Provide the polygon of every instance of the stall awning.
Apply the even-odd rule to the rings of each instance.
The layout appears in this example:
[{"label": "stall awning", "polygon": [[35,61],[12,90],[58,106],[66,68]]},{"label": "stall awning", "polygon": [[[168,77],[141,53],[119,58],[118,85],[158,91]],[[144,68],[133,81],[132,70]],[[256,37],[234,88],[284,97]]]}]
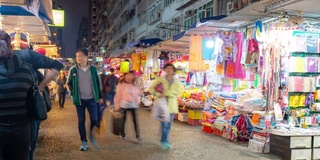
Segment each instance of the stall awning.
[{"label": "stall awning", "polygon": [[210,22],[210,23],[214,23],[214,22],[218,23],[218,21],[222,19],[228,17],[224,15],[219,15],[221,16],[216,16],[204,18],[199,19],[199,21],[195,23],[186,30],[188,31],[184,31],[179,33],[178,34],[173,36],[173,41],[176,41],[180,39],[186,35],[186,33],[187,33],[192,30],[196,28],[204,25]]},{"label": "stall awning", "polygon": [[150,39],[144,39],[130,43],[126,46],[126,48],[137,47],[147,47],[152,46],[158,43],[159,42],[163,41],[162,40],[158,38],[152,38]]},{"label": "stall awning", "polygon": [[19,6],[24,5],[26,2],[26,0],[1,0],[1,5],[8,5],[13,6],[11,5]]},{"label": "stall awning", "polygon": [[16,16],[35,16],[31,12],[30,13],[26,7],[18,6],[13,6],[3,5],[0,7],[0,11],[1,15]]},{"label": "stall awning", "polygon": [[52,1],[50,0],[51,1],[47,0],[40,0],[40,1],[39,15],[38,13],[39,18],[40,18],[44,21],[51,24],[53,23],[53,19],[52,6]]},{"label": "stall awning", "polygon": [[19,5],[21,3],[17,2],[16,3],[17,5],[13,5],[10,3],[3,3],[6,5],[1,5],[0,8],[0,12],[2,15],[17,16],[34,16],[38,17],[42,20],[47,23],[51,23],[53,22],[52,5],[52,1],[44,0],[29,0],[28,2],[27,0],[27,5]]},{"label": "stall awning", "polygon": [[180,52],[180,53],[188,51],[189,47],[189,37],[186,37],[179,39],[179,41],[173,41],[173,39],[171,38],[162,41],[151,47],[148,48],[150,49],[158,50],[162,51],[175,52]]},{"label": "stall awning", "polygon": [[180,39],[185,35],[186,31],[182,31],[184,32],[181,32],[173,36],[173,41],[176,41]]}]

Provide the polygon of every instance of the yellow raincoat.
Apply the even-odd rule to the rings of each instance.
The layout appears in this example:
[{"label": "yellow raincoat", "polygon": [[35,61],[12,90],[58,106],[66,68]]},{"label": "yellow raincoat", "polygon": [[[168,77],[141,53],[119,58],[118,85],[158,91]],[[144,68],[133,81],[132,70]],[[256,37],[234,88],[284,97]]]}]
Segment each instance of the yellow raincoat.
[{"label": "yellow raincoat", "polygon": [[155,87],[158,85],[156,84],[162,83],[164,88],[164,94],[168,99],[168,103],[169,111],[172,115],[173,114],[179,113],[177,98],[179,96],[183,89],[183,86],[179,79],[175,78],[174,77],[174,82],[170,85],[165,76],[164,76],[157,78],[151,86],[150,89],[151,94],[156,95],[157,98],[161,94],[157,93],[156,94]]}]

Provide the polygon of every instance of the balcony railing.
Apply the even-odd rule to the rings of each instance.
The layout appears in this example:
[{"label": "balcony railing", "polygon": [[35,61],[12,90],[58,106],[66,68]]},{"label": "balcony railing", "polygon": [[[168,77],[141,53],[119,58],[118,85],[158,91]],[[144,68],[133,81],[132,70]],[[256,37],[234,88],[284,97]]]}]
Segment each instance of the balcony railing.
[{"label": "balcony railing", "polygon": [[126,23],[121,29],[121,33],[126,33],[127,32],[132,28],[136,26],[137,18],[135,17],[133,18]]}]

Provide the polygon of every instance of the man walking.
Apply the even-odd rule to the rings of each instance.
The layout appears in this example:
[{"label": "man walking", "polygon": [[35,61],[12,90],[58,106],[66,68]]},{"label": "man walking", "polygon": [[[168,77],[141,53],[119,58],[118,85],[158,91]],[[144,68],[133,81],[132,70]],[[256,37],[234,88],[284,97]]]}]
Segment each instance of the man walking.
[{"label": "man walking", "polygon": [[87,151],[87,140],[85,124],[85,109],[87,108],[90,115],[91,124],[90,129],[90,140],[96,147],[96,143],[92,135],[92,130],[95,126],[99,128],[98,111],[98,106],[96,102],[103,103],[101,92],[102,88],[101,81],[96,68],[88,63],[88,50],[84,49],[76,51],[76,59],[77,65],[70,68],[69,75],[67,83],[73,99],[73,103],[76,107],[78,118],[78,127],[82,144],[80,148],[81,151]]},{"label": "man walking", "polygon": [[118,79],[114,74],[115,71],[112,67],[110,70],[111,74],[106,77],[104,81],[105,90],[106,90],[107,99],[109,102],[112,107],[114,104],[114,99],[116,92],[116,87],[118,83]]}]

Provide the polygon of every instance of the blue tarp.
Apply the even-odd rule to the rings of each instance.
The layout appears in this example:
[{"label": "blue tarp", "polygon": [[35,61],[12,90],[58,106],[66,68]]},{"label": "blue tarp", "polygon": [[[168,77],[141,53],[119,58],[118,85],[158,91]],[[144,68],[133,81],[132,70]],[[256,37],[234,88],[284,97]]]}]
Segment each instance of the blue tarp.
[{"label": "blue tarp", "polygon": [[176,41],[180,39],[185,35],[186,31],[182,31],[184,32],[181,32],[173,36],[173,41]]},{"label": "blue tarp", "polygon": [[137,47],[143,47],[152,46],[161,41],[162,41],[161,39],[157,38],[153,38],[149,39],[144,39],[130,43],[126,46],[126,48]]},{"label": "blue tarp", "polygon": [[203,24],[209,21],[217,21],[222,19],[228,16],[222,15],[218,16],[204,18],[201,18],[199,21],[199,22],[197,22],[190,26],[187,30],[187,31],[184,31],[177,34],[173,36],[173,41],[176,41],[182,38],[188,30],[190,30],[196,28],[197,28],[197,27],[199,23],[200,22],[200,24]]},{"label": "blue tarp", "polygon": [[20,6],[11,6],[3,5],[0,7],[0,11],[1,15],[17,16],[33,16],[35,15],[30,12],[25,8]]},{"label": "blue tarp", "polygon": [[220,20],[227,17],[226,15],[219,15],[221,16],[216,16],[212,17],[202,18],[198,21],[200,21],[200,23],[204,23],[212,20]]}]

